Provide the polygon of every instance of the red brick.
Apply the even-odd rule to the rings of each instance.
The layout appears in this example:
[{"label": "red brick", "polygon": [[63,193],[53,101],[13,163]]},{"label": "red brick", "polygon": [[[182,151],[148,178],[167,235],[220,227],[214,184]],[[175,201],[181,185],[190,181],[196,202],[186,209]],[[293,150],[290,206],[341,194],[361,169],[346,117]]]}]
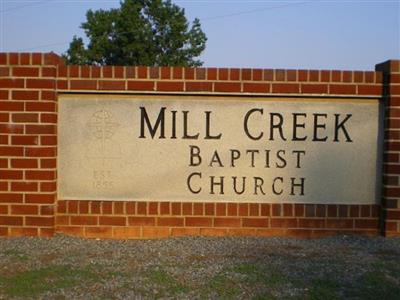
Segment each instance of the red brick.
[{"label": "red brick", "polygon": [[88,238],[112,238],[112,227],[86,227],[85,230],[85,236]]},{"label": "red brick", "polygon": [[200,235],[204,236],[217,237],[222,237],[227,235],[227,229],[217,228],[219,229],[213,228],[201,228],[200,231]]},{"label": "red brick", "polygon": [[382,95],[383,91],[383,89],[381,85],[358,85],[358,94],[361,95],[375,95],[379,96]]},{"label": "red brick", "polygon": [[335,82],[341,82],[342,80],[342,73],[341,71],[333,70],[332,73],[332,81]]},{"label": "red brick", "polygon": [[147,203],[143,202],[138,202],[137,205],[137,214],[142,215],[146,215],[147,213]]},{"label": "red brick", "polygon": [[236,203],[228,203],[227,210],[227,215],[230,216],[237,216],[238,214],[238,204]]},{"label": "red brick", "polygon": [[302,93],[311,94],[324,94],[328,93],[328,85],[326,84],[302,84],[301,87],[301,91]]},{"label": "red brick", "polygon": [[240,227],[241,223],[240,220],[241,222],[240,218],[215,218],[214,221],[214,226],[217,227]]},{"label": "red brick", "polygon": [[271,205],[269,204],[261,204],[261,210],[260,215],[263,216],[270,216],[271,214]]},{"label": "red brick", "polygon": [[[248,81],[252,80],[252,70],[250,69],[242,69],[241,72],[241,76],[242,80],[250,80]],[[228,78],[224,78],[224,80],[226,79]],[[221,78],[220,79],[221,81]]]},{"label": "red brick", "polygon": [[139,66],[137,69],[138,78],[147,78],[148,70],[148,68],[147,67]]},{"label": "red brick", "polygon": [[57,72],[56,68],[52,67],[44,67],[43,69],[42,67],[41,74],[42,72],[41,76],[44,77],[56,77],[57,73]]},{"label": "red brick", "polygon": [[107,78],[112,78],[113,76],[113,66],[102,66],[102,77]]},{"label": "red brick", "polygon": [[89,201],[79,201],[78,206],[79,214],[88,214],[89,212]]},{"label": "red brick", "polygon": [[56,103],[54,102],[45,102],[39,101],[41,102],[26,102],[25,105],[25,110],[28,111],[49,112],[55,112],[56,110]]},{"label": "red brick", "polygon": [[262,79],[262,69],[254,69],[252,70],[253,74],[253,81],[261,81]]},{"label": "red brick", "polygon": [[331,84],[329,89],[329,93],[332,94],[343,94],[347,95],[356,94],[356,86],[354,85],[343,85]]},{"label": "red brick", "polygon": [[101,76],[101,67],[97,66],[90,66],[90,76],[93,78],[100,78]]},{"label": "red brick", "polygon": [[168,202],[164,202],[160,203],[160,214],[162,215],[166,215],[170,214],[170,203]]},{"label": "red brick", "polygon": [[270,92],[270,84],[266,83],[244,83],[243,86],[243,92],[262,93],[266,93]]},{"label": "red brick", "polygon": [[121,217],[109,216],[111,217],[105,216],[100,216],[99,219],[99,225],[103,225],[118,226],[126,226],[126,219],[125,217]]},{"label": "red brick", "polygon": [[158,67],[150,67],[149,73],[150,73],[149,77],[152,79],[157,79],[161,76],[159,74],[160,68]]},{"label": "red brick", "polygon": [[294,216],[299,217],[303,217],[305,212],[305,208],[304,204],[295,204],[294,209]]},{"label": "red brick", "polygon": [[53,204],[55,201],[55,195],[53,194],[26,194],[25,197],[25,203],[29,203],[46,204]]},{"label": "red brick", "polygon": [[0,65],[6,65],[7,63],[7,53],[0,53]]},{"label": "red brick", "polygon": [[114,66],[114,78],[124,78],[125,68],[124,66]]},{"label": "red brick", "polygon": [[90,213],[93,214],[100,214],[101,212],[101,202],[99,201],[91,201],[90,204]]},{"label": "red brick", "polygon": [[68,90],[68,81],[66,80],[58,80],[56,81],[57,85],[57,89],[60,90]]},{"label": "red brick", "polygon": [[237,81],[241,79],[240,77],[241,75],[241,70],[237,68],[231,68],[230,71],[230,75],[229,80],[233,81]]},{"label": "red brick", "polygon": [[154,91],[155,89],[155,85],[153,81],[128,81],[128,90],[145,91]]},{"label": "red brick", "polygon": [[269,227],[269,218],[243,218],[243,227],[258,227],[256,228],[263,227]]},{"label": "red brick", "polygon": [[329,82],[330,80],[330,71],[323,70],[322,72],[321,70],[321,82]]},{"label": "red brick", "polygon": [[204,204],[202,203],[194,203],[193,206],[193,214],[196,215],[203,215],[204,213]]},{"label": "red brick", "polygon": [[57,145],[57,136],[40,136],[40,144],[45,146],[54,145],[54,146]]},{"label": "red brick", "polygon": [[299,93],[300,91],[300,85],[298,84],[283,83],[277,84],[279,83],[276,83],[272,84],[272,92],[275,93],[280,93],[284,94],[289,93]]},{"label": "red brick", "polygon": [[27,216],[29,217],[25,217],[25,224],[28,226],[40,226],[53,227],[54,225],[54,217],[31,217]]},{"label": "red brick", "polygon": [[[114,206],[114,211],[113,209],[114,214],[124,214],[124,202],[113,202]],[[155,204],[157,204],[156,202]]]},{"label": "red brick", "polygon": [[32,91],[18,90],[14,90],[11,95],[12,99],[17,100],[38,100],[39,98],[39,92],[37,91]]},{"label": "red brick", "polygon": [[142,231],[142,238],[155,238],[159,239],[160,238],[164,238],[168,237],[170,232],[169,228],[163,227],[144,227]]},{"label": "red brick", "polygon": [[23,156],[23,151],[24,153],[23,147],[14,147],[0,146],[0,156]]},{"label": "red brick", "polygon": [[113,237],[118,239],[122,239],[139,238],[141,234],[141,232],[140,228],[136,227],[131,228],[127,227],[115,227],[117,228],[113,228]]},{"label": "red brick", "polygon": [[0,78],[0,87],[5,89],[8,88],[24,88],[24,79],[6,78]]},{"label": "red brick", "polygon": [[97,88],[97,81],[93,80],[71,80],[70,83],[70,89],[75,90],[96,90]]},{"label": "red brick", "polygon": [[37,145],[38,143],[38,137],[36,136],[12,136],[11,139],[11,144],[14,145]]},{"label": "red brick", "polygon": [[155,218],[153,217],[128,217],[128,225],[131,226],[154,226],[155,224]]},{"label": "red brick", "polygon": [[0,179],[22,179],[22,176],[23,172],[19,170],[1,170],[0,175]]},{"label": "red brick", "polygon": [[174,226],[176,227],[185,225],[184,224],[184,218],[172,217],[159,217],[161,218],[157,218],[157,225],[160,226]]},{"label": "red brick", "polygon": [[38,206],[34,205],[12,205],[11,208],[11,214],[16,215],[37,215],[39,211],[38,210]]},{"label": "red brick", "polygon": [[217,78],[217,69],[215,68],[207,68],[207,79],[210,80],[216,80]]},{"label": "red brick", "polygon": [[14,67],[13,70],[13,76],[16,77],[38,77],[39,75],[39,68],[35,67]]},{"label": "red brick", "polygon": [[5,122],[5,123],[9,122],[10,118],[10,114],[8,113],[0,113],[0,122]]},{"label": "red brick", "polygon": [[55,157],[56,155],[56,149],[52,147],[36,147],[34,148],[26,148],[25,151],[25,156],[30,157]]},{"label": "red brick", "polygon": [[185,79],[189,80],[193,80],[194,78],[194,69],[192,68],[184,68],[184,73]]},{"label": "red brick", "polygon": [[356,219],[355,222],[355,228],[372,229],[380,228],[379,227],[379,223],[377,219]]},{"label": "red brick", "polygon": [[181,215],[181,203],[171,203],[171,214],[174,215]]},{"label": "red brick", "polygon": [[15,101],[0,101],[0,111],[23,111],[24,109],[24,104],[23,102]]},{"label": "red brick", "polygon": [[169,67],[160,67],[161,74],[161,78],[164,79],[170,79],[171,75],[171,68]]},{"label": "red brick", "polygon": [[18,65],[19,63],[19,53],[9,53],[9,64],[12,65]]},{"label": "red brick", "polygon": [[185,225],[187,226],[206,227],[211,227],[212,225],[212,218],[204,217],[186,217],[185,220]]},{"label": "red brick", "polygon": [[285,81],[285,70],[281,69],[276,69],[275,72],[275,81]]},{"label": "red brick", "polygon": [[57,95],[55,91],[43,90],[41,93],[41,98],[39,99],[44,100],[49,100],[53,101],[56,100],[57,96]]},{"label": "red brick", "polygon": [[12,114],[12,121],[18,123],[37,123],[38,121],[39,115],[36,113],[16,113]]},{"label": "red brick", "polygon": [[55,87],[55,80],[51,79],[26,79],[26,86],[29,90],[29,88],[38,89],[54,89]]},{"label": "red brick", "polygon": [[227,206],[226,203],[217,203],[216,206],[216,215],[219,216],[226,216],[226,210]]},{"label": "red brick", "polygon": [[55,192],[56,190],[56,183],[54,182],[41,182],[40,185],[40,191],[43,192]]},{"label": "red brick", "polygon": [[271,221],[271,227],[288,228],[293,228],[297,227],[297,220],[294,218],[272,218]]},{"label": "red brick", "polygon": [[389,220],[400,220],[400,210],[386,210],[386,219]]},{"label": "red brick", "polygon": [[37,191],[38,187],[38,184],[35,182],[12,182],[11,185],[11,191]]},{"label": "red brick", "polygon": [[29,170],[25,172],[25,179],[32,180],[56,180],[55,171],[44,171],[42,170],[32,171]]},{"label": "red brick", "polygon": [[282,208],[281,204],[272,204],[272,216],[281,216],[282,214]]},{"label": "red brick", "polygon": [[274,70],[270,69],[265,69],[264,72],[264,80],[267,81],[273,81],[274,74]]},{"label": "red brick", "polygon": [[21,53],[20,56],[20,64],[23,65],[30,65],[30,53]]},{"label": "red brick", "polygon": [[23,200],[23,195],[18,193],[0,193],[0,203],[21,203]]},{"label": "red brick", "polygon": [[23,133],[23,125],[9,124],[0,124],[0,133],[13,134],[19,134]]},{"label": "red brick", "polygon": [[346,229],[350,229],[354,227],[354,221],[351,219],[342,219],[338,218],[340,219],[327,219],[326,222],[326,226],[327,228]]},{"label": "red brick", "polygon": [[250,203],[249,205],[250,211],[249,215],[252,216],[259,216],[259,204]]},{"label": "red brick", "polygon": [[214,88],[215,92],[241,92],[241,85],[240,83],[228,82],[216,82]]},{"label": "red brick", "polygon": [[213,203],[205,203],[205,215],[211,215],[211,216],[215,215],[215,204]]},{"label": "red brick", "polygon": [[158,215],[158,203],[154,202],[152,202],[148,204],[148,214],[153,215]]},{"label": "red brick", "polygon": [[114,203],[106,201],[108,202],[102,202],[101,204],[102,210],[102,214],[111,214],[113,213],[112,208],[113,204]]},{"label": "red brick", "polygon": [[99,86],[99,90],[125,90],[125,81],[119,81],[103,80],[99,80],[98,84]]},{"label": "red brick", "polygon": [[198,228],[171,228],[171,235],[174,236],[178,237],[185,236],[199,236],[200,234],[200,229]]},{"label": "red brick", "polygon": [[42,113],[40,119],[41,123],[55,123],[53,124],[57,123],[57,116],[56,114],[52,114]]},{"label": "red brick", "polygon": [[186,82],[186,91],[207,91],[211,92],[212,90],[212,86],[213,86],[211,82]]},{"label": "red brick", "polygon": [[249,214],[249,207],[248,203],[240,203],[239,206],[239,216],[248,216]]},{"label": "red brick", "polygon": [[173,72],[172,70],[173,75],[173,79],[182,79],[183,77],[183,68],[181,67],[174,67],[172,68]]},{"label": "red brick", "polygon": [[315,219],[301,218],[297,221],[299,222],[298,226],[301,228],[324,228],[325,226],[325,219]]},{"label": "red brick", "polygon": [[52,205],[44,205],[40,206],[40,215],[42,215],[53,216],[54,214],[54,206]]},{"label": "red brick", "polygon": [[205,80],[206,78],[206,69],[204,68],[198,68],[196,69],[195,70],[196,80]]},{"label": "red brick", "polygon": [[185,215],[192,215],[193,213],[193,207],[192,203],[183,203],[182,206],[182,214]]},{"label": "red brick", "polygon": [[319,71],[317,70],[310,70],[309,73],[309,81],[319,81]]},{"label": "red brick", "polygon": [[8,213],[8,206],[6,205],[0,205],[0,215],[7,215]]},{"label": "red brick", "polygon": [[183,82],[167,81],[159,81],[161,82],[157,82],[157,91],[184,91],[184,84]]},{"label": "red brick", "polygon": [[23,217],[9,216],[0,216],[0,225],[6,225],[17,226],[21,226],[23,223]]}]

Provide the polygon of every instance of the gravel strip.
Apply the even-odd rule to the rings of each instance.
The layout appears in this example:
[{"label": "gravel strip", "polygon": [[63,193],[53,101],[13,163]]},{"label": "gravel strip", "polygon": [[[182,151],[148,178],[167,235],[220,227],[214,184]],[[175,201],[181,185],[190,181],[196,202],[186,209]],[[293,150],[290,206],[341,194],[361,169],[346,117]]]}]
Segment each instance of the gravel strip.
[{"label": "gravel strip", "polygon": [[[327,292],[338,298],[364,299],[362,291],[368,289],[365,284],[373,284],[374,274],[380,274],[384,277],[377,277],[378,283],[391,293],[400,292],[400,238],[344,236],[309,240],[282,238],[211,238],[201,237],[154,240],[89,240],[59,235],[51,239],[37,238],[0,238],[0,288],[0,299],[31,297],[35,299],[131,299],[135,298],[196,299],[204,298],[215,299],[225,298],[244,299],[261,297],[306,299],[316,295],[322,296]],[[36,291],[27,289],[25,293],[13,290],[12,280],[34,280],[29,277],[17,277],[36,270],[50,270],[50,275],[39,273],[49,282],[48,286]],[[57,276],[65,276],[58,281]],[[32,286],[39,286],[34,281]]]}]

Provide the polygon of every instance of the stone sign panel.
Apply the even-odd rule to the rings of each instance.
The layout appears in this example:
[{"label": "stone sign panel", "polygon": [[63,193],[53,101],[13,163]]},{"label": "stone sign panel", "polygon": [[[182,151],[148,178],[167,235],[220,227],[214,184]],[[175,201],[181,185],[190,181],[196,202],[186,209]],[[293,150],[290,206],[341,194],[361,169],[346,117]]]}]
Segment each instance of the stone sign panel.
[{"label": "stone sign panel", "polygon": [[99,200],[233,202],[322,203],[369,204],[377,203],[380,168],[379,153],[379,100],[369,99],[277,98],[181,96],[90,95],[66,94],[59,96],[58,157],[58,199]]}]

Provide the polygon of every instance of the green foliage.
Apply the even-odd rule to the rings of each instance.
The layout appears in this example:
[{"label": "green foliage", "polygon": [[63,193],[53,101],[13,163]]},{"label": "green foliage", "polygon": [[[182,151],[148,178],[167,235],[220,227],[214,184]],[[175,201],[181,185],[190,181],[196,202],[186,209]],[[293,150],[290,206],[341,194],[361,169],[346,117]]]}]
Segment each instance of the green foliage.
[{"label": "green foliage", "polygon": [[36,296],[47,291],[49,291],[72,287],[82,282],[94,281],[99,280],[97,276],[91,269],[74,269],[68,266],[53,266],[35,270],[31,270],[19,273],[9,277],[0,278],[0,286],[9,297],[31,297]]},{"label": "green foliage", "polygon": [[86,48],[81,38],[74,37],[64,57],[69,64],[123,65],[172,66],[201,66],[202,62],[196,59],[204,50],[207,38],[201,28],[200,21],[196,18],[190,28],[183,10],[169,0],[123,0],[119,8],[107,10],[87,11],[86,20],[81,26],[89,40]]}]

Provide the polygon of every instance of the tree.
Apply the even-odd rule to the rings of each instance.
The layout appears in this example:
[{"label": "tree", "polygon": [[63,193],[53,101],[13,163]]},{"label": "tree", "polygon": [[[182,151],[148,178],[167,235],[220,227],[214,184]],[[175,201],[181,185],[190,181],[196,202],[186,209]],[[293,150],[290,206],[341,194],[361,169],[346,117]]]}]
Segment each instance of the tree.
[{"label": "tree", "polygon": [[120,8],[93,11],[89,10],[86,15],[86,21],[81,26],[89,40],[86,48],[82,39],[74,36],[69,48],[63,56],[68,64],[122,65],[172,66],[201,66],[203,62],[197,59],[204,49],[207,38],[201,28],[200,21],[195,18],[190,29],[183,9],[174,4],[169,0],[125,0],[120,3]]}]

